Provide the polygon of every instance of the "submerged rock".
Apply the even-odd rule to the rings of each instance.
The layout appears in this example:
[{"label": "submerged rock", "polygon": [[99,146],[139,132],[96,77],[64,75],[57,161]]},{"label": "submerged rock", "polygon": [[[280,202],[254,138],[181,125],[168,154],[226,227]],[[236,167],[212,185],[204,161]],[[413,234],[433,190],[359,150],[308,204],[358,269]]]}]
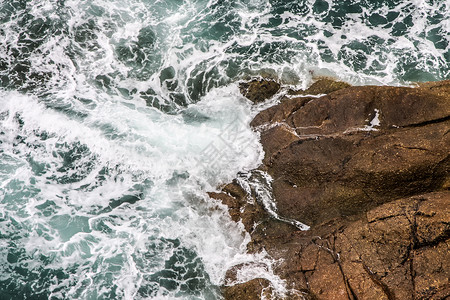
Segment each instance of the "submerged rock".
[{"label": "submerged rock", "polygon": [[274,81],[265,79],[255,79],[248,82],[241,82],[239,85],[240,90],[242,95],[244,96],[254,103],[264,102],[266,100],[274,96],[278,92],[280,88],[280,84]]},{"label": "submerged rock", "polygon": [[[395,87],[346,87],[319,98],[301,97],[285,98],[279,104],[259,113],[250,124],[260,132],[265,155],[261,170],[267,171],[272,177],[273,196],[281,219],[292,219],[312,225],[311,231],[300,231],[292,225],[273,218],[256,199],[254,191],[248,196],[237,180],[223,188],[223,192],[209,195],[228,205],[233,220],[242,221],[252,240],[248,245],[248,252],[265,251],[275,259],[283,260],[274,271],[285,280],[289,288],[316,299],[440,299],[449,295],[450,261],[450,153],[450,81],[421,84],[417,88]],[[241,285],[223,288],[226,299],[238,299],[240,289],[250,289]]]}]

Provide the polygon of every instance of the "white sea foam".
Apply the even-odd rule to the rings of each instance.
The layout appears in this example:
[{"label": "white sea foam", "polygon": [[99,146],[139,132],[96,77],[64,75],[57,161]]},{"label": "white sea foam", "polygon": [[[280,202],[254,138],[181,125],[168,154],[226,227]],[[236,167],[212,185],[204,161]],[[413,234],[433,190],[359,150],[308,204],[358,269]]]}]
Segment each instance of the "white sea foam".
[{"label": "white sea foam", "polygon": [[[195,250],[200,257],[213,284],[220,284],[228,267],[245,260],[251,260],[245,253],[245,245],[248,240],[239,225],[230,221],[223,207],[219,209],[205,194],[205,190],[213,190],[220,184],[231,180],[238,171],[256,167],[262,158],[256,135],[247,127],[250,117],[249,104],[241,99],[236,86],[212,91],[205,100],[188,108],[190,112],[207,115],[207,119],[201,122],[186,123],[180,115],[164,115],[152,109],[141,111],[128,109],[119,102],[108,102],[81,123],[72,120],[47,108],[32,98],[15,93],[3,93],[1,102],[2,112],[8,112],[8,116],[1,122],[3,132],[2,149],[5,154],[16,152],[18,157],[24,157],[20,167],[2,182],[3,192],[7,194],[12,192],[11,182],[19,182],[27,187],[29,178],[33,178],[36,194],[31,198],[25,197],[14,205],[21,215],[10,212],[10,216],[28,227],[29,233],[23,246],[35,261],[39,255],[54,255],[54,262],[49,267],[69,269],[80,262],[85,266],[77,271],[77,282],[67,293],[73,296],[80,292],[85,298],[100,287],[94,282],[84,288],[80,282],[95,280],[115,264],[121,268],[113,273],[113,281],[127,300],[134,297],[145,274],[150,274],[164,268],[164,264],[174,250],[170,248],[150,258],[152,267],[143,271],[132,258],[139,253],[145,253],[150,239],[179,239],[186,248]],[[63,175],[59,169],[64,162],[54,155],[61,143],[86,145],[90,152],[77,162],[79,166],[73,175],[80,171],[84,177],[78,181],[63,184],[48,178],[57,178]],[[92,213],[107,208],[111,200],[132,192],[130,186],[142,184],[143,194],[135,205],[124,204],[111,211],[107,210],[103,213]],[[228,151],[226,159],[219,157],[208,166],[204,151],[210,144],[218,151]],[[48,201],[55,202],[55,213],[46,218],[38,207]],[[45,165],[42,175],[34,173],[26,163],[26,156],[33,157],[34,164]],[[101,129],[102,124],[116,125],[113,132],[122,138],[109,139]],[[189,174],[174,184],[168,184],[175,172]],[[105,180],[98,182],[98,175],[105,167],[112,171]],[[26,139],[18,145],[13,145],[15,135],[23,135]],[[112,233],[98,231],[99,221],[103,223]],[[40,141],[38,133],[46,133],[50,138]],[[96,165],[91,169],[83,169],[90,160]],[[117,256],[122,257],[115,263],[107,261]],[[59,282],[53,289],[63,286],[68,282]],[[23,126],[18,125],[17,116],[21,119]],[[143,181],[152,181],[147,188]],[[37,145],[35,149],[29,148],[29,144]],[[133,282],[132,286],[124,283]]]}]

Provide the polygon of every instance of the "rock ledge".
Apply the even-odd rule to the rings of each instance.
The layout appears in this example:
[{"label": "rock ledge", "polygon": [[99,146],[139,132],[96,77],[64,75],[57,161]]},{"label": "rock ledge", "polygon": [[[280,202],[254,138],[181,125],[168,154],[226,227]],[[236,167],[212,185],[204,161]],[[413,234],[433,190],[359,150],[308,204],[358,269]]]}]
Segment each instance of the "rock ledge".
[{"label": "rock ledge", "polygon": [[[292,93],[278,104],[259,113],[250,125],[260,133],[265,155],[262,167],[250,176],[257,177],[257,172],[266,171],[273,179],[270,187],[279,218],[274,218],[254,189],[249,196],[242,187],[242,180],[237,180],[222,188],[223,192],[209,194],[227,205],[233,220],[242,222],[253,240],[247,245],[250,252],[265,251],[274,258],[284,261],[274,270],[295,293],[287,297],[295,299],[443,299],[450,295],[450,174],[450,81],[424,83],[415,88],[399,87],[354,87],[325,80],[308,91]],[[256,279],[246,283],[222,288],[226,299],[246,299],[275,298],[269,283],[262,279]],[[273,90],[266,97],[253,92],[248,84],[244,95],[252,95],[254,103],[274,96]],[[303,231],[280,219],[300,221],[312,226],[310,231]],[[319,98],[297,95],[303,93],[310,95],[329,93]]]}]

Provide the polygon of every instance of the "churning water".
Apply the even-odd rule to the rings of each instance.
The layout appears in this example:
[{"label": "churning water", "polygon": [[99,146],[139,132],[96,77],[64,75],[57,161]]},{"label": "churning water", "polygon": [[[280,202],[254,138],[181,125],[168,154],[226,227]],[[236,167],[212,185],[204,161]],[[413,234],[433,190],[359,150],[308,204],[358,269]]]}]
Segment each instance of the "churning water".
[{"label": "churning water", "polygon": [[206,193],[231,180],[239,172],[258,167],[263,154],[256,135],[247,125],[258,110],[239,95],[237,81],[254,76],[275,77],[288,86],[306,87],[314,76],[333,76],[354,84],[408,84],[413,81],[448,79],[450,72],[450,2],[446,0],[296,0],[0,0],[0,299],[220,299],[219,286],[223,283],[226,270],[237,263],[255,262],[266,267],[243,269],[238,280],[262,277],[269,278],[280,293],[284,291],[283,282],[271,273],[271,257],[244,254],[248,237],[241,225],[231,222],[224,207],[208,197]]}]

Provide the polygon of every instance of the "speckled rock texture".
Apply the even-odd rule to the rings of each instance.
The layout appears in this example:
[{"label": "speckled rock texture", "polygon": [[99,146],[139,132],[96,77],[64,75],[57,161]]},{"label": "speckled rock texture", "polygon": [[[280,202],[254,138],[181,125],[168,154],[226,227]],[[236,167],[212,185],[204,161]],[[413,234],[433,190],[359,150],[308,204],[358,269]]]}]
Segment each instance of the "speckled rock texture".
[{"label": "speckled rock texture", "polygon": [[[228,205],[232,219],[243,223],[253,240],[248,244],[248,252],[266,251],[272,257],[284,261],[274,269],[276,274],[285,279],[288,287],[299,292],[306,299],[444,299],[450,295],[450,190],[450,81],[423,83],[414,88],[402,87],[350,87],[345,84],[337,84],[327,80],[302,92],[292,92],[278,104],[259,113],[250,125],[260,133],[265,156],[261,170],[271,175],[273,196],[280,216],[312,225],[310,231],[300,231],[290,224],[275,219],[268,214],[252,193],[248,195],[236,180],[210,196]],[[225,299],[273,299],[269,283],[261,279],[243,284],[223,286]],[[302,94],[328,94],[322,97],[298,96]]]}]

